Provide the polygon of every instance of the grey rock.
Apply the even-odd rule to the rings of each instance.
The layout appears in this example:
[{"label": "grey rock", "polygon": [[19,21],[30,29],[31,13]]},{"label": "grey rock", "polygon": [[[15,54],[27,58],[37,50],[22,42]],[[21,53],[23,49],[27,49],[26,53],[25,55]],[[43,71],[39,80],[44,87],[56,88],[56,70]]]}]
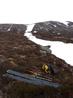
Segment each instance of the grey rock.
[{"label": "grey rock", "polygon": [[59,33],[63,33],[64,30],[64,32],[68,31],[68,27],[64,24],[60,22],[56,21],[48,21],[44,22],[36,23],[36,24],[33,29],[33,33],[34,31],[41,32],[45,32],[43,33],[48,32],[50,34],[54,31],[56,33],[61,32]]},{"label": "grey rock", "polygon": [[[43,38],[47,40],[47,39],[51,37],[54,38],[56,35],[58,39],[59,35],[60,37],[61,35],[62,39],[64,38],[67,39],[71,40],[69,39],[73,37],[73,22],[68,21],[67,23],[69,23],[67,25],[61,22],[55,21],[45,21],[47,22],[42,22],[36,23],[32,31],[33,35],[34,35],[39,38]],[[37,33],[34,33],[35,30]]]},{"label": "grey rock", "polygon": [[21,32],[19,33],[25,32],[26,28],[27,28],[27,26],[22,24],[0,24],[0,32]]},{"label": "grey rock", "polygon": [[50,48],[50,46],[40,46],[41,49],[43,53],[47,52],[45,53],[51,53],[52,52]]},{"label": "grey rock", "polygon": [[40,54],[41,52],[42,56],[46,56],[47,52],[46,54],[46,51],[40,50]]}]

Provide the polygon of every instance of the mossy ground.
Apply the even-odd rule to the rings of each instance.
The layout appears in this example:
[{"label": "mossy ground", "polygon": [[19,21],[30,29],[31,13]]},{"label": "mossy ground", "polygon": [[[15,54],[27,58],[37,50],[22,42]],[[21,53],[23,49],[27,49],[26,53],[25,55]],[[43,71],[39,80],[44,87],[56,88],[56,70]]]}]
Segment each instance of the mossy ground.
[{"label": "mossy ground", "polygon": [[[0,64],[0,88],[5,96],[3,97],[6,98],[35,98],[54,98],[73,98],[72,91],[73,93],[73,72],[72,70],[73,68],[64,61],[51,54],[46,54],[46,56],[42,56],[42,54],[40,52],[40,47],[27,39],[27,38],[23,36],[23,33],[18,33],[8,32],[2,33],[0,32]],[[17,81],[8,78],[4,78],[3,75],[5,72],[6,74],[7,69],[22,70],[24,71],[22,72],[29,72],[33,67],[33,74],[34,72],[34,68],[37,68],[37,72],[41,72],[39,73],[46,78],[51,78],[53,82],[58,82],[62,84],[63,86],[63,88],[55,89],[55,88],[35,86],[36,85],[31,85]],[[42,65],[45,64],[53,64],[53,66],[56,66],[59,70],[59,73],[54,75],[55,74],[46,74],[42,69]],[[55,65],[54,64],[55,61]]]}]

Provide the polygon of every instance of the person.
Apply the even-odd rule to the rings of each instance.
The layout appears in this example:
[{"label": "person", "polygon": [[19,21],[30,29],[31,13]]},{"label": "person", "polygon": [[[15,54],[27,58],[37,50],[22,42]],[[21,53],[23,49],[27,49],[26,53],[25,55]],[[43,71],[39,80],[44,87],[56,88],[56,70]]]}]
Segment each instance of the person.
[{"label": "person", "polygon": [[58,73],[58,68],[55,66],[51,64],[46,65],[48,64],[43,64],[42,69],[43,69],[45,73],[49,73],[53,74],[53,75]]}]

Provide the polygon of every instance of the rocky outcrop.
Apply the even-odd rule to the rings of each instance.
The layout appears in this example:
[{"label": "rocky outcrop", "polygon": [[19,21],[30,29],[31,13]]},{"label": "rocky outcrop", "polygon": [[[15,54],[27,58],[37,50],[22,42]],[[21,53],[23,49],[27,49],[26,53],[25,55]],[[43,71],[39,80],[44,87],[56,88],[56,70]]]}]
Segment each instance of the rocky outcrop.
[{"label": "rocky outcrop", "polygon": [[44,22],[36,23],[32,31],[33,35],[34,35],[38,38],[49,40],[53,40],[58,41],[69,42],[67,43],[72,42],[73,44],[73,22],[68,21],[68,24],[67,25],[61,22],[55,21],[46,21],[48,22]]},{"label": "rocky outcrop", "polygon": [[0,24],[0,33],[3,32],[11,32],[24,33],[26,29],[26,25],[20,24]]}]

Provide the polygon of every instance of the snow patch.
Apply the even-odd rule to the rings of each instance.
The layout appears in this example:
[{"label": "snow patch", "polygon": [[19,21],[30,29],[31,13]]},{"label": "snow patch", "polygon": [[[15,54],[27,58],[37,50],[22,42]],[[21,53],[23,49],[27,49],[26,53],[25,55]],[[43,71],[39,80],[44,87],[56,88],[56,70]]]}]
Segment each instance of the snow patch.
[{"label": "snow patch", "polygon": [[59,21],[61,22],[67,26],[68,26],[68,21]]},{"label": "snow patch", "polygon": [[50,49],[52,50],[52,54],[56,55],[58,57],[66,61],[67,63],[72,65],[73,67],[73,53],[72,55],[73,49],[73,44],[68,44],[58,41],[48,41],[40,39],[37,38],[30,33],[25,33],[25,36],[30,40],[34,42],[39,45],[46,46],[50,45],[52,47]]},{"label": "snow patch", "polygon": [[[39,39],[32,35],[32,33],[25,33],[24,36],[25,36],[30,40],[35,43],[43,46],[46,46],[50,44],[48,41],[45,41],[41,39]],[[51,42],[51,41],[50,40],[50,42]]]},{"label": "snow patch", "polygon": [[[42,40],[42,39],[39,39],[34,36],[33,36],[31,32],[34,26],[34,25],[30,25],[27,27],[27,30],[26,33],[23,35],[26,36],[30,40],[39,45],[46,46],[50,45],[51,47],[50,48],[52,50],[52,54],[56,55],[58,57],[64,60],[69,64],[73,66],[73,54],[72,53],[73,53],[73,44],[70,43],[64,43],[60,41],[47,41],[47,40]],[[30,34],[29,31],[30,31]],[[30,27],[30,26],[32,26]],[[30,29],[29,29],[30,28]],[[31,30],[31,31],[30,30]]]},{"label": "snow patch", "polygon": [[56,27],[58,26],[54,25],[52,26]]},{"label": "snow patch", "polygon": [[10,27],[9,27],[7,31],[10,31],[13,25],[12,23]]},{"label": "snow patch", "polygon": [[35,24],[27,24],[27,28],[26,32],[31,32]]},{"label": "snow patch", "polygon": [[37,31],[32,32],[35,33],[37,33]]}]

